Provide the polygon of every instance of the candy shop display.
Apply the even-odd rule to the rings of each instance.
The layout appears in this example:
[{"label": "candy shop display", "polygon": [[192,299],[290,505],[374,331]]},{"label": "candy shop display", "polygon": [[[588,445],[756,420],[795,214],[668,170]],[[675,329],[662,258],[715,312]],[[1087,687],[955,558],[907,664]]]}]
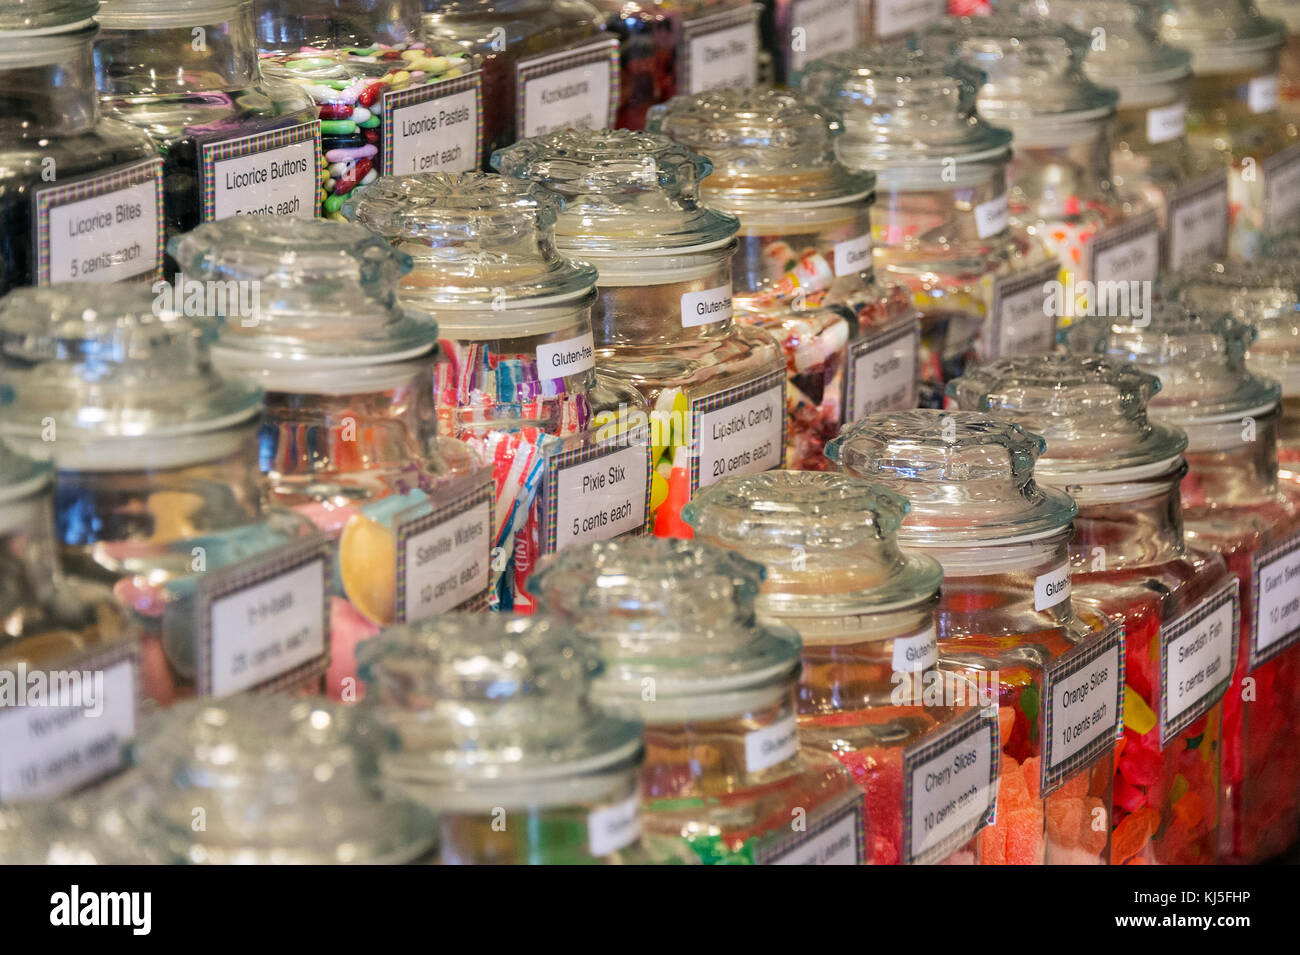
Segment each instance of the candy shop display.
[{"label": "candy shop display", "polygon": [[161,209],[161,161],[147,134],[102,115],[97,99],[91,49],[98,30],[91,18],[96,8],[95,0],[49,0],[37,9],[27,0],[0,0],[0,215],[0,294],[19,286],[76,281],[102,282],[154,278],[162,264]]},{"label": "candy shop display", "polygon": [[918,392],[922,407],[940,407],[944,382],[961,374],[968,365],[997,355],[1050,350],[1054,329],[1050,314],[1044,310],[1043,284],[1057,275],[1047,251],[1007,219],[1007,174],[1011,137],[1007,131],[984,122],[974,107],[981,74],[951,59],[894,46],[845,51],[815,62],[804,73],[802,88],[844,118],[845,133],[837,139],[837,155],[846,166],[876,173],[878,198],[873,215],[874,256],[883,282],[904,284],[921,313],[921,373]]},{"label": "candy shop display", "polygon": [[791,469],[825,470],[831,467],[822,454],[826,441],[837,435],[842,423],[867,412],[916,406],[919,324],[907,289],[900,285],[883,286],[875,282],[870,218],[875,176],[866,172],[851,172],[834,159],[833,119],[794,93],[770,90],[725,90],[678,98],[651,112],[651,127],[710,159],[714,170],[700,189],[704,202],[737,216],[742,225],[732,269],[735,319],[768,331],[781,343],[787,366],[787,441],[784,462]]},{"label": "candy shop display", "polygon": [[1188,434],[1188,472],[1180,487],[1188,543],[1220,552],[1240,584],[1239,633],[1225,611],[1221,623],[1206,630],[1207,650],[1178,672],[1179,679],[1194,687],[1199,672],[1208,681],[1232,668],[1232,681],[1224,698],[1221,782],[1220,862],[1255,863],[1287,849],[1295,840],[1300,819],[1300,751],[1296,746],[1296,710],[1300,692],[1300,627],[1295,618],[1295,567],[1300,561],[1300,490],[1277,483],[1277,432],[1281,398],[1279,384],[1248,372],[1243,356],[1255,337],[1254,330],[1224,315],[1190,312],[1174,303],[1161,303],[1139,326],[1088,319],[1068,329],[1067,344],[1072,351],[1107,354],[1159,376],[1163,387],[1150,403],[1152,417],[1182,428]]},{"label": "candy shop display", "polygon": [[585,0],[416,0],[422,7],[418,39],[427,44],[453,43],[480,60],[482,69],[482,134],[485,156],[522,138],[566,128],[602,128],[614,125],[620,98],[619,37],[604,30],[605,16]]},{"label": "candy shop display", "polygon": [[439,432],[466,441],[493,470],[495,486],[491,510],[491,605],[494,609],[528,611],[533,603],[523,586],[540,556],[571,544],[646,530],[649,489],[647,406],[636,390],[605,375],[592,335],[595,269],[560,257],[553,239],[559,198],[532,183],[481,173],[390,177],[359,190],[346,206],[344,214],[381,235],[414,261],[414,270],[402,278],[400,296],[404,306],[438,323],[441,346],[433,390]]},{"label": "candy shop display", "polygon": [[1221,708],[1229,667],[1187,689],[1178,675],[1183,655],[1221,617],[1230,622],[1236,610],[1237,584],[1216,553],[1185,547],[1179,485],[1188,468],[1182,458],[1188,439],[1177,429],[1147,420],[1146,403],[1160,389],[1159,380],[1124,364],[1092,356],[1052,355],[1002,359],[973,371],[948,385],[958,406],[1008,418],[1046,439],[1047,451],[1035,464],[1035,480],[1070,493],[1079,507],[1071,543],[1072,600],[1094,606],[1125,624],[1123,735],[1116,753],[1110,860],[1112,864],[1213,864],[1217,858]]},{"label": "candy shop display", "polygon": [[713,170],[711,162],[661,135],[638,131],[566,131],[522,142],[493,156],[493,164],[506,175],[537,182],[565,198],[556,229],[556,244],[563,253],[593,264],[599,271],[593,321],[597,354],[604,372],[641,392],[649,404],[653,464],[651,508],[655,513],[655,532],[661,536],[689,533],[678,518],[681,504],[697,489],[729,474],[753,473],[780,466],[785,452],[786,363],[778,342],[765,331],[734,322],[732,264],[737,251],[738,219],[698,203],[700,183]]},{"label": "candy shop display", "polygon": [[67,571],[108,585],[141,633],[140,677],[143,696],[163,705],[196,693],[222,696],[252,688],[317,689],[329,655],[329,631],[324,609],[328,562],[325,542],[308,519],[259,505],[258,422],[262,393],[254,386],[216,374],[207,351],[216,331],[209,322],[185,316],[167,291],[155,298],[147,287],[124,283],[101,286],[70,284],[12,291],[0,304],[0,386],[14,397],[0,416],[0,435],[26,454],[54,460],[56,539]]},{"label": "candy shop display", "polygon": [[[934,616],[943,570],[932,558],[901,552],[894,535],[909,506],[904,498],[868,482],[839,473],[811,474],[780,470],[738,478],[727,478],[701,492],[683,511],[700,541],[725,546],[763,563],[767,570],[756,604],[759,617],[792,626],[803,640],[803,662],[798,695],[800,735],[805,746],[838,757],[864,791],[869,864],[976,861],[974,836],[993,807],[1000,756],[999,729],[992,707],[981,708],[973,684],[962,693],[933,691],[955,686],[962,678],[939,673]],[[953,768],[936,778],[934,769]]]},{"label": "candy shop display", "polygon": [[1076,505],[1065,493],[1036,484],[1032,471],[1045,442],[1009,421],[970,411],[916,410],[870,415],[847,427],[826,451],[842,470],[899,492],[912,504],[897,534],[902,547],[934,557],[943,567],[944,581],[936,617],[939,663],[965,672],[983,698],[996,699],[1002,751],[996,820],[978,835],[979,864],[1102,864],[1110,858],[1110,825],[1116,737],[1123,700],[1123,624],[1072,604],[1069,544]]},{"label": "candy shop display", "polygon": [[592,0],[605,17],[606,30],[620,38],[619,102],[616,123],[619,128],[644,129],[649,108],[680,94],[689,95],[721,87],[751,88],[759,81],[760,51],[758,19],[760,4],[747,0]]},{"label": "candy shop display", "polygon": [[801,640],[788,626],[757,622],[754,608],[764,568],[730,551],[693,541],[636,538],[571,549],[546,562],[530,581],[542,610],[558,617],[594,643],[604,669],[592,682],[592,698],[600,707],[645,724],[645,763],[641,778],[641,809],[644,846],[652,854],[670,857],[684,849],[706,864],[863,864],[866,854],[863,792],[832,755],[801,745],[796,717]]},{"label": "candy shop display", "polygon": [[1170,43],[1187,49],[1192,55],[1193,80],[1186,118],[1190,144],[1217,152],[1229,168],[1229,190],[1232,221],[1229,248],[1231,255],[1250,258],[1258,253],[1261,234],[1290,226],[1300,208],[1300,159],[1296,130],[1279,112],[1279,54],[1286,37],[1282,23],[1262,17],[1250,0],[1169,0],[1161,12],[1161,34]]},{"label": "candy shop display", "polygon": [[227,308],[212,359],[221,373],[253,379],[265,392],[257,458],[264,478],[263,499],[308,516],[333,544],[334,578],[330,590],[331,660],[325,691],[335,699],[355,689],[355,646],[385,625],[459,607],[486,608],[490,565],[492,476],[473,451],[454,439],[438,439],[433,382],[438,343],[437,325],[397,305],[398,282],[411,267],[411,259],[359,225],[284,217],[236,218],[202,226],[172,241],[170,251],[188,280],[256,284],[261,302],[252,316]]},{"label": "candy shop display", "polygon": [[102,108],[107,115],[139,127],[151,137],[163,159],[163,207],[168,238],[204,222],[242,214],[314,216],[319,208],[322,161],[318,113],[306,91],[296,86],[265,80],[259,70],[251,0],[102,0],[97,16],[101,30],[95,45],[95,72]]}]

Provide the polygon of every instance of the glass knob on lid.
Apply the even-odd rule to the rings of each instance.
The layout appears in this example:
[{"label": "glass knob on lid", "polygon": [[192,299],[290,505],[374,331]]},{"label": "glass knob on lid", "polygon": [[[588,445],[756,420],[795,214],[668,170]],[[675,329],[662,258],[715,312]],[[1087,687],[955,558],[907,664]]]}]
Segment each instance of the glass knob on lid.
[{"label": "glass knob on lid", "polygon": [[1285,43],[1286,31],[1284,24],[1261,15],[1255,4],[1247,0],[1171,0],[1165,4],[1160,17],[1160,32],[1167,41],[1190,51],[1194,72],[1199,73],[1217,73],[1255,68],[1266,65],[1270,54]]},{"label": "glass knob on lid", "polygon": [[1033,480],[1034,463],[1046,448],[1042,438],[1003,418],[971,411],[912,410],[869,415],[857,420],[826,446],[826,455],[844,471],[880,484],[906,497],[912,506],[898,534],[902,544],[994,544],[1049,535],[1067,529],[1077,510],[1072,500],[1062,493],[1041,486]]}]

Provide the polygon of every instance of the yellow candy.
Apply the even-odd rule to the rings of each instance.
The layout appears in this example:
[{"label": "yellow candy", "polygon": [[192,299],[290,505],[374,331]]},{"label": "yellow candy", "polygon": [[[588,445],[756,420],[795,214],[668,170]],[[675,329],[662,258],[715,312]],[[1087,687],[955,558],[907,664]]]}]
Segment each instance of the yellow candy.
[{"label": "yellow candy", "polygon": [[655,471],[652,475],[651,496],[650,506],[652,512],[658,509],[667,498],[669,489],[668,482],[661,474]]},{"label": "yellow candy", "polygon": [[340,538],[339,562],[341,579],[346,596],[359,612],[377,624],[386,625],[393,621],[396,592],[396,538],[392,530],[382,524],[360,515],[355,515],[346,524]]},{"label": "yellow candy", "polygon": [[1125,704],[1124,721],[1125,727],[1141,735],[1145,735],[1155,727],[1157,719],[1155,714],[1138,693],[1126,685],[1125,690]]}]

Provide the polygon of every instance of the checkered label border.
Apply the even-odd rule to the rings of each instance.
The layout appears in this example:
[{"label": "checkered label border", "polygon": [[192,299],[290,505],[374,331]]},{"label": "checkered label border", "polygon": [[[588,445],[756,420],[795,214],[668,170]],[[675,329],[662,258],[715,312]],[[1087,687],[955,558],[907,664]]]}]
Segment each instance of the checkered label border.
[{"label": "checkered label border", "polygon": [[646,450],[646,488],[644,498],[644,520],[638,530],[627,532],[627,536],[640,536],[648,533],[650,525],[650,503],[652,483],[649,427],[641,425],[603,441],[593,443],[588,439],[569,440],[557,446],[547,454],[544,476],[539,489],[539,504],[541,555],[548,555],[556,552],[558,541],[558,478],[561,471],[634,446],[644,446]]},{"label": "checkered label border", "polygon": [[1252,570],[1251,574],[1252,594],[1249,669],[1253,670],[1295,644],[1300,637],[1300,615],[1297,616],[1296,626],[1285,635],[1261,651],[1259,647],[1259,619],[1261,600],[1260,578],[1263,566],[1300,549],[1300,534],[1296,534],[1279,544],[1255,554],[1252,560]]},{"label": "checkered label border", "polygon": [[433,528],[451,521],[482,505],[487,505],[487,535],[483,543],[484,548],[483,559],[487,565],[484,587],[448,612],[475,612],[487,609],[489,592],[491,588],[491,551],[495,539],[494,486],[491,468],[484,468],[480,473],[470,478],[476,484],[430,512],[398,523],[396,530],[396,600],[394,610],[395,623],[407,623],[406,610],[407,564],[406,557],[408,540]]},{"label": "checkered label border", "polygon": [[[783,389],[780,404],[781,433],[779,441],[782,449],[786,446],[788,424],[785,369],[781,369],[724,390],[700,398],[692,399],[689,406],[689,442],[691,470],[691,496],[700,488],[700,466],[701,424],[704,415],[729,405],[738,403],[779,386]],[[780,468],[784,455],[778,454],[774,468]]]},{"label": "checkered label border", "polygon": [[1229,183],[1226,171],[1212,173],[1176,187],[1168,195],[1167,227],[1164,238],[1163,259],[1169,269],[1178,268],[1180,263],[1176,262],[1175,257],[1179,251],[1175,242],[1178,233],[1175,227],[1178,212],[1185,207],[1199,202],[1217,193],[1222,195],[1224,216],[1224,229],[1215,248],[1208,251],[1211,256],[1221,256],[1227,252],[1230,223]]},{"label": "checkered label border", "polygon": [[[1218,590],[1201,601],[1198,605],[1168,626],[1160,629],[1160,674],[1161,694],[1160,711],[1161,745],[1166,746],[1183,730],[1195,722],[1220,700],[1230,684],[1236,664],[1240,627],[1239,585],[1236,576],[1231,576]],[[1168,719],[1169,690],[1168,679],[1169,647],[1172,642],[1186,634],[1188,630],[1219,610],[1229,601],[1233,605],[1231,646],[1229,651],[1227,672],[1222,680],[1193,705],[1173,720]]]},{"label": "checkered label border", "polygon": [[[1042,769],[1040,792],[1045,796],[1060,788],[1069,777],[1092,764],[1114,745],[1123,732],[1124,706],[1125,699],[1126,629],[1122,619],[1109,624],[1098,638],[1085,642],[1059,658],[1046,668],[1040,707],[1043,716],[1041,729]],[[1116,681],[1114,689],[1116,721],[1110,732],[1103,731],[1071,756],[1057,762],[1053,762],[1054,720],[1054,700],[1058,685],[1107,654],[1118,650]]]},{"label": "checkered label border", "polygon": [[516,66],[516,138],[524,139],[525,121],[525,89],[528,82],[568,70],[605,61],[609,64],[609,96],[605,128],[614,127],[620,95],[619,40],[614,36],[570,48],[559,50],[518,62]]},{"label": "checkered label border", "polygon": [[759,25],[759,18],[762,8],[760,4],[754,4],[736,9],[728,10],[684,21],[678,45],[677,60],[678,65],[677,90],[678,94],[689,94],[693,67],[690,51],[691,40],[749,23],[753,25],[755,59],[753,64],[755,81],[751,86],[757,83],[759,71],[758,57],[762,49]]},{"label": "checkered label border", "polygon": [[396,121],[396,112],[404,107],[453,96],[473,89],[475,96],[475,160],[470,169],[477,169],[483,160],[484,140],[482,70],[476,70],[450,80],[396,90],[386,90],[382,97],[382,145],[383,167],[379,174],[387,176],[393,175],[394,151],[392,147]]},{"label": "checkered label border", "polygon": [[220,162],[310,141],[314,142],[315,183],[311,203],[319,216],[318,196],[322,185],[321,174],[322,146],[319,119],[308,122],[266,131],[252,135],[215,142],[202,143],[199,150],[202,191],[202,222],[214,221],[215,213],[216,185],[216,164]]},{"label": "checkered label border", "polygon": [[[846,423],[856,420],[853,416],[858,388],[857,362],[865,355],[891,345],[909,336],[913,339],[912,350],[915,365],[919,368],[921,333],[919,317],[913,317],[898,327],[863,336],[850,342],[848,349],[848,359],[846,373],[844,377],[844,390],[842,406]],[[904,410],[917,407],[919,374],[914,372],[910,387],[911,400],[899,407],[879,410]]]},{"label": "checkered label border", "polygon": [[[993,357],[1002,357],[1004,353],[1004,306],[1008,300],[1036,287],[1040,290],[1047,282],[1060,282],[1060,264],[1055,259],[1027,270],[1014,272],[994,280],[992,293],[991,326],[988,341],[988,346]],[[1042,291],[1041,313],[1044,321],[1051,324],[1053,335],[1055,331],[1055,318],[1046,312],[1047,293]]]},{"label": "checkered label border", "polygon": [[[1101,255],[1117,247],[1134,241],[1145,236],[1149,233],[1155,233],[1157,237],[1156,273],[1151,277],[1152,281],[1159,273],[1161,245],[1159,237],[1159,225],[1155,210],[1148,210],[1117,225],[1098,232],[1088,244],[1088,278],[1094,282],[1098,281],[1097,264]],[[1132,278],[1125,278],[1117,281],[1132,281]]]},{"label": "checkered label border", "polygon": [[807,828],[803,831],[796,831],[786,826],[759,838],[755,845],[753,856],[756,865],[772,865],[804,844],[852,817],[855,836],[855,863],[860,865],[865,857],[865,794],[855,786],[853,790],[821,808],[807,819]]}]

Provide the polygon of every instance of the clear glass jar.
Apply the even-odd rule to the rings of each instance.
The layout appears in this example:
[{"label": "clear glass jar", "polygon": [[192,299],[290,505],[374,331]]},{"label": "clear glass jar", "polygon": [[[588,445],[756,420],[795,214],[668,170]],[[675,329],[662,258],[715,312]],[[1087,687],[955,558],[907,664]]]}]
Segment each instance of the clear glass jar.
[{"label": "clear glass jar", "polygon": [[791,628],[756,621],[755,602],[764,568],[724,549],[691,541],[639,538],[575,548],[546,563],[531,580],[540,606],[593,642],[604,669],[592,683],[592,700],[607,710],[644,723],[646,754],[641,785],[642,837],[649,853],[671,857],[685,848],[705,864],[861,864],[865,856],[863,794],[834,756],[800,745],[796,700],[801,641]]},{"label": "clear glass jar", "polygon": [[1263,16],[1283,23],[1287,32],[1286,43],[1281,52],[1279,63],[1280,111],[1293,127],[1300,118],[1300,6],[1292,0],[1254,0],[1256,8]]},{"label": "clear glass jar", "polygon": [[621,128],[644,129],[649,108],[680,94],[688,95],[722,87],[750,88],[759,82],[760,52],[758,19],[761,7],[750,0],[592,0],[605,19],[605,29],[621,39],[619,101],[616,125]]},{"label": "clear glass jar", "polygon": [[1174,303],[1161,303],[1140,327],[1088,319],[1069,329],[1066,344],[1071,351],[1106,354],[1159,376],[1163,387],[1149,404],[1154,418],[1181,427],[1188,434],[1188,472],[1180,486],[1188,543],[1220,552],[1240,584],[1240,630],[1230,656],[1225,637],[1219,654],[1236,663],[1224,701],[1220,863],[1258,862],[1290,847],[1300,833],[1300,796],[1294,784],[1300,773],[1300,748],[1295,744],[1300,705],[1300,630],[1290,603],[1299,591],[1288,569],[1300,562],[1300,490],[1278,485],[1276,429],[1281,410],[1279,384],[1247,372],[1244,355],[1255,336],[1253,330],[1226,316],[1193,313]]},{"label": "clear glass jar", "polygon": [[1170,0],[1161,13],[1161,34],[1168,42],[1190,50],[1194,75],[1187,117],[1190,144],[1216,151],[1228,166],[1232,223],[1229,250],[1232,256],[1250,258],[1258,253],[1261,233],[1288,225],[1300,210],[1300,156],[1296,130],[1279,114],[1279,54],[1286,37],[1282,24],[1262,17],[1250,0]]},{"label": "clear glass jar", "polygon": [[[969,411],[916,410],[863,417],[828,446],[827,453],[847,473],[871,480],[906,496],[912,506],[897,535],[901,546],[937,558],[945,573],[937,618],[939,663],[965,672],[983,696],[997,693],[1002,754],[996,823],[979,833],[980,864],[1101,864],[1108,859],[1115,743],[1122,699],[1123,626],[1071,603],[1069,547],[1075,504],[1065,493],[1036,484],[1033,465],[1044,449],[1044,441],[1008,421]],[[1087,715],[1068,709],[1080,704],[1088,707]]]},{"label": "clear glass jar", "polygon": [[800,84],[807,93],[844,117],[845,132],[835,143],[839,159],[850,168],[876,173],[878,199],[873,216],[874,256],[885,282],[899,282],[909,289],[922,317],[920,405],[940,407],[944,382],[959,375],[969,365],[996,355],[1049,350],[1055,328],[1044,308],[1043,282],[1057,278],[1054,262],[1040,244],[1007,218],[1007,167],[1011,154],[1011,133],[983,122],[974,105],[981,74],[949,57],[920,54],[896,45],[847,51],[821,59],[806,70]]},{"label": "clear glass jar", "polygon": [[367,689],[365,710],[397,739],[395,750],[381,757],[380,768],[388,788],[438,814],[441,862],[445,864],[581,864],[639,862],[641,821],[638,803],[638,773],[644,754],[641,725],[598,710],[591,700],[590,683],[599,666],[589,645],[568,626],[547,617],[453,614],[390,629],[362,649],[362,670]]},{"label": "clear glass jar", "polygon": [[915,40],[925,50],[954,54],[985,73],[977,101],[980,114],[1012,131],[1015,148],[1008,174],[1010,219],[1040,241],[1059,259],[1064,283],[1087,281],[1155,281],[1160,267],[1160,240],[1156,213],[1138,193],[1121,194],[1110,177],[1111,128],[1120,95],[1113,89],[1091,83],[1082,67],[1090,38],[1063,23],[999,13],[988,16],[950,19],[931,26]]},{"label": "clear glass jar", "polygon": [[0,304],[0,385],[11,390],[15,400],[0,417],[0,435],[32,457],[52,458],[56,467],[55,516],[58,545],[67,571],[108,585],[140,629],[142,695],[162,705],[189,694],[225,695],[252,688],[316,688],[329,658],[329,637],[324,601],[328,559],[324,540],[304,517],[260,506],[257,438],[261,393],[255,386],[221,377],[212,369],[208,349],[216,331],[208,321],[184,315],[186,306],[204,308],[202,293],[183,302],[168,284],[156,296],[139,284],[69,285],[14,290]]},{"label": "clear glass jar", "polygon": [[781,343],[787,366],[786,468],[805,470],[829,470],[822,450],[844,422],[872,410],[886,410],[916,406],[919,324],[908,290],[900,285],[882,286],[875,281],[870,218],[875,179],[871,173],[849,171],[835,159],[833,137],[840,125],[795,93],[772,90],[722,90],[677,99],[651,112],[650,127],[709,157],[715,168],[700,190],[704,201],[739,218],[741,229],[732,265],[733,301],[738,321],[767,330]]},{"label": "clear glass jar", "polygon": [[104,0],[96,16],[102,28],[95,46],[95,75],[104,112],[147,131],[163,158],[163,204],[167,237],[187,231],[200,223],[237,215],[317,215],[322,169],[319,120],[310,97],[298,87],[264,80],[260,74],[251,0]]},{"label": "clear glass jar", "polygon": [[568,127],[603,128],[614,124],[619,100],[619,38],[604,31],[604,16],[586,0],[420,0],[422,8],[420,36],[428,44],[444,39],[455,43],[468,53],[481,58],[485,155],[526,137]]},{"label": "clear glass jar", "polygon": [[[0,681],[7,688],[0,702],[0,805],[63,795],[118,769],[124,762],[124,747],[135,734],[139,682],[138,637],[108,588],[62,573],[54,533],[52,467],[18,454],[0,442],[0,621]],[[54,695],[35,696],[38,687],[47,687]],[[37,706],[48,718],[30,716]],[[7,413],[0,394],[0,414]]]},{"label": "clear glass jar", "polygon": [[785,360],[775,339],[769,333],[734,322],[732,265],[737,249],[737,218],[699,204],[700,181],[711,173],[712,163],[663,136],[639,131],[565,131],[520,143],[491,157],[494,166],[506,175],[537,182],[565,198],[556,229],[556,244],[563,253],[593,264],[599,271],[593,321],[598,356],[606,373],[641,392],[651,407],[652,501],[657,535],[690,533],[679,519],[680,507],[695,490],[727,474],[752,473],[780,466],[785,448]]},{"label": "clear glass jar", "polygon": [[1218,680],[1200,682],[1189,694],[1180,691],[1178,648],[1193,644],[1220,615],[1232,621],[1238,586],[1217,553],[1185,547],[1179,485],[1188,468],[1181,455],[1188,442],[1182,431],[1147,420],[1146,401],[1160,389],[1159,380],[1127,365],[1092,356],[1052,355],[1002,359],[950,383],[949,392],[959,407],[1002,416],[1047,439],[1047,451],[1035,465],[1035,480],[1070,494],[1078,505],[1071,544],[1072,598],[1125,622],[1125,687],[1123,742],[1116,752],[1110,864],[1215,864],[1218,846],[1221,701],[1229,677],[1226,659]]},{"label": "clear glass jar", "polygon": [[101,115],[93,75],[92,48],[96,34],[94,0],[49,0],[37,11],[29,0],[0,0],[0,168],[0,230],[6,238],[0,249],[0,295],[15,287],[74,281],[108,282],[132,278],[153,279],[161,267],[160,204],[163,166],[147,134]]},{"label": "clear glass jar", "polygon": [[[800,733],[804,746],[838,757],[864,791],[869,864],[970,863],[976,860],[975,836],[993,807],[1000,746],[993,708],[981,711],[973,688],[960,706],[944,684],[958,678],[939,672],[934,615],[944,572],[932,558],[902,552],[894,536],[908,508],[906,500],[873,484],[840,473],[810,474],[781,470],[722,481],[703,491],[684,511],[699,540],[746,554],[767,567],[756,606],[760,618],[796,628],[804,645],[798,698]],[[952,767],[937,786],[904,785],[935,766]],[[955,796],[972,791],[955,811],[941,812]]]},{"label": "clear glass jar", "polygon": [[439,432],[466,441],[494,470],[491,606],[495,609],[528,611],[534,603],[523,587],[540,556],[576,542],[642,532],[647,525],[649,483],[648,428],[626,428],[628,408],[646,419],[645,403],[636,391],[604,376],[592,336],[595,269],[560,257],[552,237],[560,200],[537,185],[483,173],[390,177],[359,191],[344,208],[346,216],[372,229],[414,260],[415,269],[403,277],[400,295],[404,306],[439,325],[442,350],[434,370],[434,396]]},{"label": "clear glass jar", "polygon": [[432,381],[438,346],[438,327],[397,305],[397,282],[411,267],[410,258],[359,225],[290,218],[237,218],[204,225],[170,242],[170,251],[187,278],[254,285],[264,301],[252,316],[227,313],[211,355],[220,373],[252,379],[265,393],[257,459],[264,477],[263,502],[290,507],[312,520],[333,545],[334,579],[331,588],[331,662],[325,690],[333,698],[355,699],[355,647],[390,623],[457,608],[486,609],[490,562],[492,476],[471,450],[453,439],[439,439]]},{"label": "clear glass jar", "polygon": [[131,823],[138,813],[138,807],[131,802],[129,787],[122,784],[130,776],[121,776],[82,794],[52,801],[41,801],[0,808],[0,865],[159,865],[170,861],[158,847],[134,840]]},{"label": "clear glass jar", "polygon": [[418,0],[262,0],[256,0],[256,25],[263,75],[301,86],[315,104],[321,123],[321,146],[325,163],[321,215],[342,220],[341,208],[350,191],[383,175],[414,172],[454,172],[478,169],[483,160],[480,117],[482,92],[475,58],[447,39],[422,44],[413,35],[419,21]]}]

